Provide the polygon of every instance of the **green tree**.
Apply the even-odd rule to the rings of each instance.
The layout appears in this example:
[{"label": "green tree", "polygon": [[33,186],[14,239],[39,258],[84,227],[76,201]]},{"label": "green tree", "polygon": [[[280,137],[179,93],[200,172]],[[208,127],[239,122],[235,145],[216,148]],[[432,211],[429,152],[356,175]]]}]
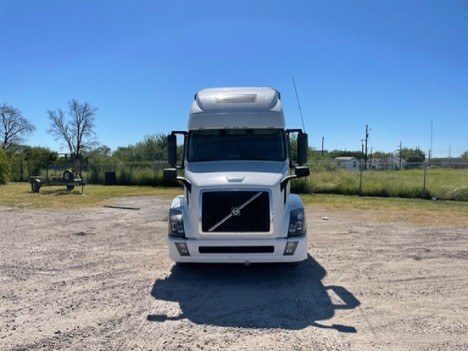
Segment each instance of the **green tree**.
[{"label": "green tree", "polygon": [[36,147],[26,146],[22,148],[25,160],[26,158],[28,171],[29,176],[34,175],[39,175],[42,169],[48,168],[49,163],[56,161],[58,158],[58,153],[49,149],[45,147]]},{"label": "green tree", "polygon": [[128,146],[124,147],[119,147],[113,152],[112,156],[116,159],[123,162],[129,162],[135,158],[135,148],[132,144]]},{"label": "green tree", "polygon": [[106,158],[111,157],[112,153],[111,149],[109,146],[105,145],[101,145],[101,146],[89,151],[86,153],[86,157],[88,158],[92,157],[93,158],[103,157]]},{"label": "green tree", "polygon": [[356,151],[338,150],[334,150],[330,152],[330,154],[333,159],[337,157],[354,157],[358,159],[363,159],[364,157],[364,155],[362,151]]},{"label": "green tree", "polygon": [[162,160],[166,158],[167,148],[166,136],[162,134],[157,135],[145,136],[143,141],[136,144],[135,147],[136,155],[140,161],[145,161]]},{"label": "green tree", "polygon": [[391,153],[387,153],[379,151],[375,151],[374,153],[373,151],[372,158],[375,159],[386,159],[390,157],[391,155]]},{"label": "green tree", "polygon": [[86,153],[84,157],[87,163],[88,167],[88,175],[87,182],[97,184],[103,184],[105,181],[105,177],[104,179],[105,172],[115,170],[115,159],[112,155],[110,147],[103,145]]},{"label": "green tree", "polygon": [[166,136],[162,134],[157,135],[145,136],[143,141],[141,141],[134,145],[130,145],[126,147],[119,147],[113,154],[113,156],[121,161],[127,162],[140,161],[148,161],[165,160],[167,157],[167,147]]},{"label": "green tree", "polygon": [[461,156],[461,158],[468,161],[468,150],[464,152]]},{"label": "green tree", "polygon": [[425,160],[425,153],[418,148],[414,149],[408,148],[402,148],[398,153],[397,155],[406,161],[406,167],[409,168],[414,168],[418,166],[424,162]]}]

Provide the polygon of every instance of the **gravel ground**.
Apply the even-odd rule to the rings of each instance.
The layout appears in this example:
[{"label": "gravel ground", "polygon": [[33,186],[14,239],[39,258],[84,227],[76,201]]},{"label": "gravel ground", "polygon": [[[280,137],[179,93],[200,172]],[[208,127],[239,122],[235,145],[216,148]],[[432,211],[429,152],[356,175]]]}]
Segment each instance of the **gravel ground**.
[{"label": "gravel ground", "polygon": [[153,197],[115,199],[115,205],[128,208],[106,207],[70,210],[49,210],[0,208],[0,350],[339,350],[468,350],[468,227],[442,226],[413,226],[403,223],[380,223],[367,220],[358,210],[341,212],[315,206],[308,208],[309,259],[296,267],[276,265],[210,265],[176,266],[166,257],[166,215],[169,201]]}]

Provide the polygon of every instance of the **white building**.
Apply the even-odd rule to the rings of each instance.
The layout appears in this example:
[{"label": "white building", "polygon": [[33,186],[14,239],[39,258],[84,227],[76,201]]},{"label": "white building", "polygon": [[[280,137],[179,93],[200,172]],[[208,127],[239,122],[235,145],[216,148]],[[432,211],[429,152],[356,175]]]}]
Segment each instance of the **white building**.
[{"label": "white building", "polygon": [[358,159],[354,157],[336,157],[334,160],[338,167],[350,170],[359,170],[360,168],[360,163]]},{"label": "white building", "polygon": [[390,157],[379,159],[381,158],[375,158],[370,160],[370,168],[376,170],[392,170],[405,169],[406,167],[406,161],[393,154],[389,156]]}]

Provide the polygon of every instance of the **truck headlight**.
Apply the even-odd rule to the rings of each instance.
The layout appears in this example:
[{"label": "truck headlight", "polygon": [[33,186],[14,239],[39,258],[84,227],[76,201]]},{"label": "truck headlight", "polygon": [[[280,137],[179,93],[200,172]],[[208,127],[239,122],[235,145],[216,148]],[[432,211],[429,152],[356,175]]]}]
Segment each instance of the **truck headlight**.
[{"label": "truck headlight", "polygon": [[294,236],[298,236],[305,235],[307,230],[307,226],[306,221],[305,212],[303,208],[298,208],[300,209],[295,209],[290,212],[290,218],[288,230],[288,235],[289,237]]},{"label": "truck headlight", "polygon": [[182,211],[177,209],[170,209],[169,211],[168,228],[168,232],[169,236],[176,237],[185,237],[185,232],[184,228]]}]

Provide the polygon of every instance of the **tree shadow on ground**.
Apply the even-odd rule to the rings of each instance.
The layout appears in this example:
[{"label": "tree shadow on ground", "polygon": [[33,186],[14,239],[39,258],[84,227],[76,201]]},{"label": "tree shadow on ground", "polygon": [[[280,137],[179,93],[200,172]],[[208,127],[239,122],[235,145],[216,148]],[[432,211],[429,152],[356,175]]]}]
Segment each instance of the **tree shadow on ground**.
[{"label": "tree shadow on ground", "polygon": [[159,322],[170,320],[188,319],[194,323],[231,327],[254,328],[276,328],[297,330],[311,326],[334,329],[341,332],[355,333],[356,329],[351,326],[318,323],[331,319],[337,309],[353,309],[360,305],[359,301],[342,286],[324,286],[321,281],[326,276],[326,270],[310,255],[307,260],[294,267],[279,264],[235,265],[196,264],[185,266],[174,265],[168,277],[156,280],[150,294],[157,300],[177,302],[180,306],[181,314],[174,316],[166,314],[151,314],[146,318],[150,321]]}]

